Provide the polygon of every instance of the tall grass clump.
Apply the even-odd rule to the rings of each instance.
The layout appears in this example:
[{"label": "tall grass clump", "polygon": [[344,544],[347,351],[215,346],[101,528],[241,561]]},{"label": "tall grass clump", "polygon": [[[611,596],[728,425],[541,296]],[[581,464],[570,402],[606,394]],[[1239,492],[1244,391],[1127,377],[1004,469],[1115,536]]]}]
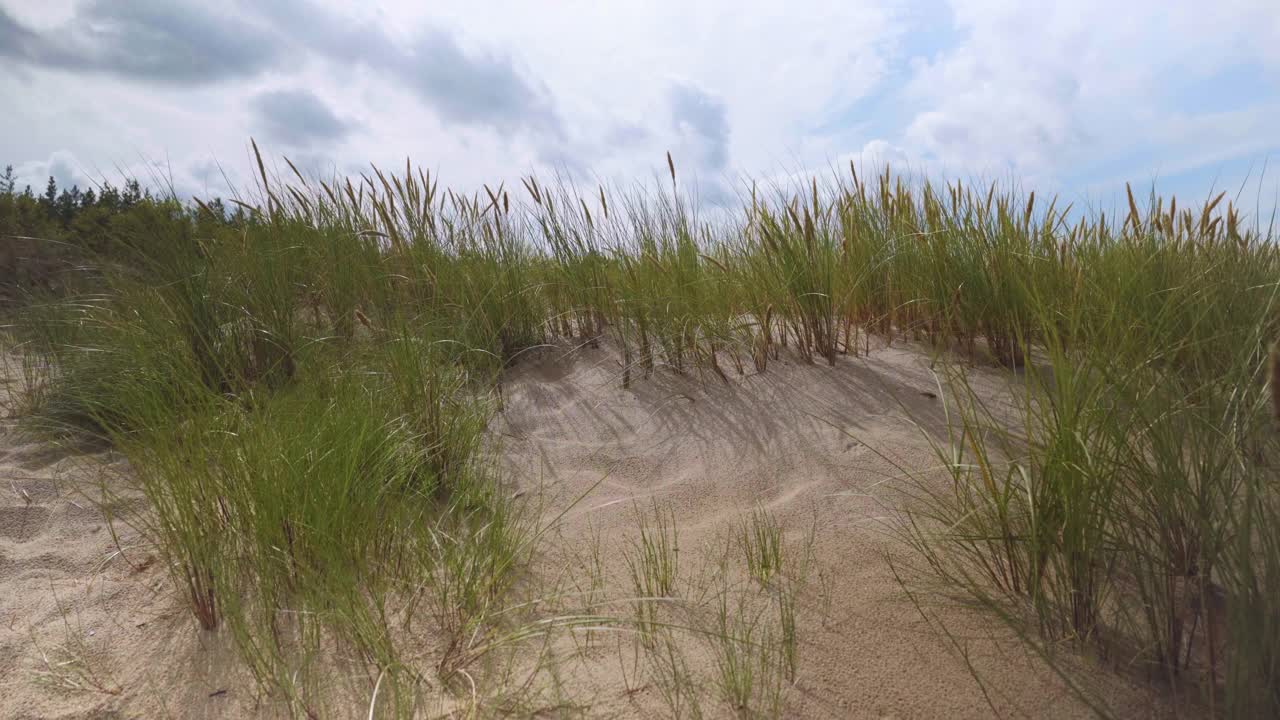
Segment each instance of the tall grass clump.
[{"label": "tall grass clump", "polygon": [[[1268,401],[1267,349],[1276,335],[1280,260],[1270,236],[1243,229],[1230,206],[1224,220],[1210,218],[1220,196],[1196,214],[1163,209],[1156,198],[1144,217],[1130,195],[1130,214],[1117,229],[1104,221],[1078,226],[1062,241],[1062,258],[1036,261],[1045,267],[1007,275],[1027,311],[1015,338],[1027,365],[1010,402],[983,400],[958,365],[943,371],[949,392],[949,436],[935,446],[945,476],[916,475],[915,501],[902,526],[907,539],[945,584],[964,590],[1020,628],[1030,618],[1046,650],[1063,638],[1185,689],[1197,688],[1202,700],[1236,718],[1275,712],[1274,654],[1245,635],[1271,632],[1279,605],[1258,599],[1276,561],[1273,526],[1264,531],[1259,522],[1273,522],[1279,445]],[[1067,277],[1054,279],[1055,267],[1067,269]],[[1245,676],[1259,678],[1253,686],[1238,681]]]},{"label": "tall grass clump", "polygon": [[[507,282],[518,269],[498,235],[454,237],[445,221],[439,235],[415,215],[380,215],[386,197],[369,207],[318,200],[291,189],[293,200],[284,202],[263,174],[264,201],[247,224],[218,224],[203,238],[181,213],[158,217],[104,260],[102,292],[33,307],[20,326],[34,355],[53,370],[37,419],[61,432],[88,434],[110,442],[130,460],[131,476],[103,486],[108,497],[137,488],[148,500],[145,510],[111,519],[133,525],[158,548],[200,628],[230,631],[253,674],[301,715],[314,714],[325,704],[333,657],[355,657],[388,709],[412,714],[433,673],[447,682],[453,671],[480,658],[476,645],[505,607],[504,598],[531,548],[533,534],[482,451],[496,370],[521,348],[538,341],[542,317],[521,304],[522,281]],[[427,263],[460,267],[468,280],[440,283]],[[422,249],[386,245],[389,225],[410,236]],[[421,663],[419,647],[436,647],[434,662]],[[371,210],[381,223],[358,219]]]},{"label": "tall grass clump", "polygon": [[[272,174],[258,155],[258,180],[231,218],[217,204],[141,203],[100,239],[90,282],[25,305],[11,331],[37,391],[23,408],[50,429],[94,435],[124,451],[150,507],[128,519],[159,547],[199,626],[230,629],[254,672],[303,714],[314,713],[327,649],[366,662],[369,690],[409,715],[429,678],[473,678],[536,535],[499,481],[485,434],[505,369],[551,340],[591,346],[609,338],[621,352],[623,385],[652,373],[764,373],[784,355],[830,366],[879,342],[926,341],[942,364],[949,427],[935,444],[942,472],[916,475],[902,534],[937,579],[967,592],[1048,648],[1065,640],[1186,688],[1235,717],[1277,714],[1277,425],[1269,410],[1267,351],[1280,335],[1280,258],[1271,229],[1249,228],[1221,194],[1194,211],[1152,195],[1143,208],[1130,193],[1126,213],[1093,216],[1011,189],[858,172],[746,192],[738,205],[708,213],[680,183],[673,159],[655,187],[578,189],[565,177],[461,194],[414,167],[325,180]],[[738,543],[757,591],[774,596],[786,676],[794,677],[795,612],[779,528],[762,509],[740,527]],[[656,613],[679,577],[674,526],[660,512],[628,554],[636,606],[655,648],[663,642]],[[1009,397],[990,399],[971,384],[971,367],[983,363],[1013,370]],[[720,647],[726,692],[745,703],[741,654],[751,639]],[[754,630],[731,625],[726,605],[721,636],[741,639]],[[405,654],[412,641],[437,651]]]}]

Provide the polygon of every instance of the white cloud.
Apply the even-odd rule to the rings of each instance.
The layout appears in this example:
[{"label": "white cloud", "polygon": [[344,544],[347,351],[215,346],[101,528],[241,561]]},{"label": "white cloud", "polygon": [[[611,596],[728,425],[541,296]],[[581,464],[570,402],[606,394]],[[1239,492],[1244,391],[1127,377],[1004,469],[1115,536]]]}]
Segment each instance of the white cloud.
[{"label": "white cloud", "polygon": [[[292,0],[260,7],[246,1],[221,9],[198,48],[235,40],[237,27],[278,34],[276,49],[219,66],[205,53],[203,65],[164,60],[163,51],[192,29],[177,4],[148,3],[124,10],[98,0],[87,0],[47,18],[29,8],[8,14],[26,40],[7,49],[12,73],[0,72],[0,88],[7,96],[47,101],[17,103],[16,124],[32,137],[0,139],[0,150],[13,157],[68,148],[91,164],[114,165],[161,151],[191,164],[213,159],[243,167],[248,136],[263,127],[251,108],[254,95],[283,86],[305,89],[328,100],[335,116],[355,122],[365,131],[332,150],[337,164],[396,163],[408,155],[467,185],[569,161],[608,177],[637,176],[662,166],[666,149],[698,156],[676,159],[691,169],[724,171],[761,169],[809,145],[805,128],[874,89],[887,63],[884,50],[900,32],[891,3],[826,2],[806,13],[773,4],[752,8],[726,0],[689,6],[678,2],[434,4],[388,2],[358,15],[335,3]],[[670,122],[673,76],[719,102],[721,130],[699,136],[693,125]],[[98,67],[110,76],[70,74],[90,58],[124,58]],[[139,47],[142,65],[117,52],[125,41],[142,46],[155,38],[156,48]],[[90,31],[106,14],[108,33]],[[62,35],[80,39],[66,50]]]},{"label": "white cloud", "polygon": [[[215,161],[238,183],[253,176],[248,140],[253,135],[268,152],[285,150],[309,167],[352,171],[371,163],[400,168],[406,156],[441,173],[445,183],[472,187],[558,166],[605,180],[643,180],[665,171],[665,151],[673,151],[678,169],[724,197],[742,173],[764,178],[840,165],[891,163],[953,176],[1016,176],[1031,187],[1068,188],[1174,172],[1195,172],[1277,148],[1269,120],[1280,111],[1280,89],[1273,83],[1256,88],[1246,108],[1174,102],[1169,88],[1243,66],[1259,66],[1280,77],[1280,15],[1263,0],[1233,0],[1209,12],[1202,3],[1162,2],[1045,4],[988,0],[928,0],[926,7],[906,0],[820,1],[806,7],[720,0],[692,4],[663,0],[431,3],[390,0],[357,9],[336,0],[281,0],[266,5],[234,0],[194,25],[181,10],[191,1],[120,6],[100,0],[64,0],[37,5],[0,0],[0,42],[17,37],[0,51],[0,96],[12,98],[0,144],[0,159],[41,172],[56,152],[75,158],[84,177],[118,177],[160,159],[182,187],[225,192]],[[271,37],[274,49],[225,61],[215,49],[239,43],[237,31]],[[183,37],[199,35],[192,62],[182,63]],[[297,101],[265,107],[262,99],[285,91]]]},{"label": "white cloud", "polygon": [[34,193],[38,195],[43,193],[49,177],[53,177],[59,188],[70,188],[77,185],[83,189],[93,186],[91,180],[74,154],[64,150],[52,152],[45,160],[27,161],[15,166],[15,187],[20,190],[25,186],[29,185]]},{"label": "white cloud", "polygon": [[[1222,159],[1243,152],[1261,152],[1277,146],[1274,134],[1263,124],[1241,123],[1209,106],[1180,108],[1170,104],[1169,88],[1190,78],[1207,78],[1241,64],[1260,63],[1279,73],[1280,23],[1265,2],[1233,2],[1209,11],[1202,3],[1150,1],[1118,3],[1095,0],[1054,4],[977,0],[954,0],[951,4],[960,42],[929,60],[918,60],[905,94],[918,108],[897,141],[952,172],[980,174],[1011,173],[1033,185],[1054,186],[1112,158],[1136,153],[1160,158],[1153,167],[1138,159],[1123,172],[1153,173],[1164,163],[1180,163],[1193,156]],[[1280,110],[1280,99],[1274,86],[1249,89],[1262,107]]]}]

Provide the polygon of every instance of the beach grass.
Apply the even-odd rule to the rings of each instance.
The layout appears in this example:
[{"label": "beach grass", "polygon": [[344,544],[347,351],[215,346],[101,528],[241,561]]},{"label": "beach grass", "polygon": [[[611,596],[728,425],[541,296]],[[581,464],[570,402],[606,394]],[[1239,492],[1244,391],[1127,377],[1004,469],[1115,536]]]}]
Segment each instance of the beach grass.
[{"label": "beach grass", "polygon": [[[1280,451],[1269,352],[1280,327],[1280,254],[1271,228],[1248,224],[1221,194],[1193,210],[1155,196],[1111,215],[1080,212],[1017,190],[856,173],[744,193],[739,207],[708,213],[682,192],[669,157],[670,182],[627,192],[526,178],[521,186],[460,195],[414,167],[339,180],[270,176],[259,157],[260,178],[238,221],[158,200],[98,258],[92,291],[27,304],[12,329],[32,367],[30,414],[48,430],[97,436],[125,453],[150,507],[126,518],[159,547],[200,628],[230,628],[248,665],[261,682],[293,693],[301,713],[322,676],[322,651],[340,645],[365,661],[381,701],[412,715],[425,680],[412,643],[442,648],[429,664],[445,679],[467,669],[499,625],[541,532],[497,472],[485,427],[501,406],[502,373],[526,353],[556,339],[589,346],[608,338],[622,350],[624,386],[662,369],[722,383],[730,373],[765,372],[784,349],[828,367],[880,343],[919,341],[936,350],[950,436],[934,441],[940,472],[911,472],[910,502],[897,523],[905,551],[948,586],[965,591],[1043,648],[1067,640],[1199,693],[1213,709],[1237,718],[1280,714],[1280,558],[1276,462]],[[722,599],[717,667],[730,704],[763,703],[777,716],[784,679],[795,674],[794,598],[786,597],[782,532],[763,508],[739,527],[739,552],[758,585],[781,592],[776,627]],[[649,648],[665,647],[653,600],[672,596],[680,568],[675,530],[657,509],[628,557]],[[1006,405],[986,403],[967,381],[973,365],[1008,368],[1013,389]],[[670,704],[695,713],[684,686],[673,679]],[[789,647],[783,664],[748,649]],[[668,647],[669,670],[686,663]]]}]

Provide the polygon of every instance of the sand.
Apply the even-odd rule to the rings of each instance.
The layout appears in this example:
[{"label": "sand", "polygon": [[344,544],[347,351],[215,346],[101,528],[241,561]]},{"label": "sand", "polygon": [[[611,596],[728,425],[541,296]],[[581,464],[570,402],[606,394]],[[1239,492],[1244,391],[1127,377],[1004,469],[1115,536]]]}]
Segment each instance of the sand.
[{"label": "sand", "polygon": [[[918,348],[873,348],[869,357],[841,358],[834,369],[781,358],[764,373],[681,376],[663,368],[623,389],[618,355],[606,346],[537,350],[513,369],[503,381],[503,410],[491,427],[506,473],[522,498],[536,501],[545,522],[560,517],[534,567],[535,582],[561,589],[581,578],[576,562],[597,547],[606,584],[597,598],[626,598],[624,550],[635,536],[637,513],[655,506],[670,510],[680,535],[681,567],[693,585],[744,514],[761,505],[776,517],[794,547],[811,547],[809,580],[798,599],[799,658],[796,679],[786,692],[786,718],[1089,717],[1093,712],[990,618],[951,603],[929,603],[926,610],[950,629],[954,644],[923,619],[885,560],[910,561],[886,523],[900,511],[901,468],[927,468],[937,464],[923,432],[941,433],[942,407],[926,354]],[[129,530],[114,539],[93,501],[97,481],[122,482],[129,469],[109,452],[74,452],[25,437],[11,419],[0,426],[0,717],[250,717],[266,714],[223,637],[199,632],[150,550]],[[670,714],[659,687],[635,672],[632,635],[601,633],[562,666],[562,685],[589,717],[663,717]],[[1100,693],[1119,717],[1153,717],[1168,712],[1159,691],[1082,660],[1081,679]],[[715,671],[704,642],[681,640],[701,684]],[[989,397],[999,398],[1009,378],[1000,370],[978,368],[973,381]],[[708,685],[703,713],[713,718],[729,713]]]},{"label": "sand", "polygon": [[[253,717],[254,699],[227,639],[202,633],[178,597],[154,550],[143,543],[133,529],[116,522],[114,538],[103,509],[124,515],[143,506],[144,499],[126,489],[127,465],[118,455],[100,448],[67,447],[34,438],[12,418],[0,420],[0,718]],[[105,508],[98,501],[102,482],[112,483],[121,497]],[[0,400],[14,385],[14,362],[0,362],[8,370],[0,389]]]}]

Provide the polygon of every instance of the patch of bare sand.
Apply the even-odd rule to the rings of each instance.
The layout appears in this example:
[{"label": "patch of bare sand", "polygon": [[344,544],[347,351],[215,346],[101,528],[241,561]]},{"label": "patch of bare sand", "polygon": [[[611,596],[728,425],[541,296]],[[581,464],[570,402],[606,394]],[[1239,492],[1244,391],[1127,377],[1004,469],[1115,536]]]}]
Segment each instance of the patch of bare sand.
[{"label": "patch of bare sand", "polygon": [[[115,538],[96,499],[98,483],[125,470],[121,458],[107,451],[64,447],[29,436],[11,419],[0,420],[0,718],[236,717],[248,714],[255,701],[243,691],[234,696],[228,689],[243,681],[232,652],[222,639],[199,633],[152,551],[140,543],[135,532],[117,523]],[[142,502],[141,497],[125,495],[111,510],[121,513]],[[17,364],[0,362],[0,368],[14,368]],[[9,382],[0,393],[15,390]]]},{"label": "patch of bare sand", "polygon": [[[757,504],[773,513],[791,541],[800,544],[810,532],[819,579],[799,596],[799,659],[796,683],[789,691],[785,717],[962,718],[1008,717],[1087,717],[1095,714],[992,619],[957,607],[932,607],[956,639],[953,643],[929,626],[903,592],[886,559],[887,552],[909,562],[884,522],[898,509],[894,491],[904,468],[921,469],[938,465],[922,429],[944,438],[944,413],[928,357],[917,349],[873,348],[870,357],[841,358],[834,368],[786,361],[771,363],[767,372],[729,378],[680,376],[664,369],[623,389],[619,356],[607,349],[548,350],[515,370],[504,385],[505,409],[498,424],[506,465],[531,495],[540,487],[550,503],[547,517],[571,507],[562,519],[561,544],[574,549],[598,545],[608,582],[625,585],[625,550],[636,536],[637,514],[653,505],[673,511],[682,550],[725,546],[724,539]],[[592,711],[602,715],[661,717],[669,708],[657,687],[616,657],[628,644],[604,642],[578,667],[591,689]],[[1080,681],[1101,693],[1118,717],[1153,717],[1169,711],[1156,690],[1120,679],[1104,669],[1087,667]],[[976,369],[971,380],[981,394],[996,401],[1009,390],[1004,371]],[[692,650],[690,665],[702,665],[699,683],[710,684],[715,673],[709,653]],[[713,687],[703,687],[707,710],[724,711]],[[979,672],[981,686],[965,664]]]},{"label": "patch of bare sand", "polygon": [[[928,467],[935,462],[912,418],[937,431],[943,414],[925,356],[907,349],[878,349],[867,358],[842,358],[834,368],[779,361],[766,373],[720,379],[683,377],[661,370],[623,390],[617,354],[607,349],[547,349],[516,366],[504,382],[504,409],[492,427],[503,448],[503,463],[528,498],[538,498],[548,521],[567,509],[537,571],[549,585],[562,589],[580,568],[557,561],[598,551],[613,597],[626,596],[623,550],[636,534],[637,507],[669,507],[678,526],[685,573],[696,573],[700,548],[722,546],[725,533],[758,503],[770,509],[795,543],[811,536],[818,577],[799,598],[799,660],[796,682],[789,692],[784,717],[990,717],[994,708],[1009,717],[1085,717],[1090,711],[985,617],[953,609],[941,609],[986,685],[980,688],[953,647],[928,626],[903,595],[883,555],[897,549],[881,520],[894,512],[892,487],[901,466]],[[33,441],[8,422],[0,427],[0,717],[251,717],[265,715],[225,636],[200,632],[160,566],[132,532],[113,539],[100,512],[84,496],[102,472],[119,472],[121,461],[107,453],[76,455]],[[670,710],[635,663],[631,635],[602,633],[590,644],[575,640],[574,651],[559,669],[565,704],[591,717],[666,717]],[[1095,670],[1085,679],[1101,687],[1120,717],[1149,717],[1165,709],[1156,692]],[[710,718],[729,713],[709,682],[715,658],[691,640],[687,652]],[[1000,373],[977,373],[979,385],[998,394]]]}]

